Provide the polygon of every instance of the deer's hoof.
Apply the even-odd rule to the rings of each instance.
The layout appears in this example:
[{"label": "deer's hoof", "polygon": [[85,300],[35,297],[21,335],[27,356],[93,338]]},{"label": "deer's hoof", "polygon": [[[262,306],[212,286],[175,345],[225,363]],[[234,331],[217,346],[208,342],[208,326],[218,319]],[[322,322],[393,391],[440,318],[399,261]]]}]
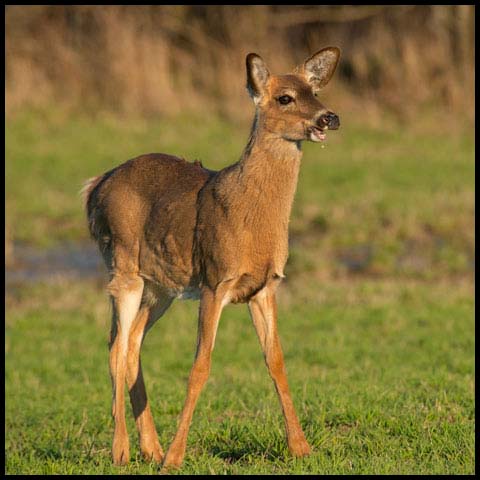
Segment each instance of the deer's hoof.
[{"label": "deer's hoof", "polygon": [[162,467],[162,471],[164,472],[173,469],[178,469],[182,465],[183,459],[183,455],[179,454],[175,454],[168,452],[166,456],[165,457]]},{"label": "deer's hoof", "polygon": [[307,456],[311,454],[311,449],[309,445],[306,440],[302,440],[288,446],[293,456],[300,457]]},{"label": "deer's hoof", "polygon": [[116,436],[114,439],[112,449],[112,457],[114,465],[118,466],[125,465],[129,462],[130,457],[129,446],[129,441],[127,436]]},{"label": "deer's hoof", "polygon": [[154,446],[148,447],[142,447],[141,449],[142,455],[145,460],[149,462],[153,461],[156,463],[160,464],[164,458],[164,454],[162,449],[159,443],[155,442]]}]

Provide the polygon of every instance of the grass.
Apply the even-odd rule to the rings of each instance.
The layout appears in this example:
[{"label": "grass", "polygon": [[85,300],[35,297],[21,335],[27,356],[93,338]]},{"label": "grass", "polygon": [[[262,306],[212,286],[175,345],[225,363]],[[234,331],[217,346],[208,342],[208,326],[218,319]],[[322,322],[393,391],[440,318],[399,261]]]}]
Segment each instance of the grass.
[{"label": "grass", "polygon": [[[344,120],[340,131],[330,133],[325,149],[307,143],[291,223],[291,245],[286,280],[281,288],[279,325],[294,403],[314,455],[296,460],[287,453],[280,408],[245,307],[227,306],[219,327],[211,375],[197,407],[189,437],[186,460],[179,474],[271,474],[275,473],[368,474],[474,474],[474,307],[473,266],[474,252],[474,135],[469,131],[451,134],[387,125],[379,129]],[[108,299],[97,281],[54,279],[44,283],[27,283],[9,287],[6,292],[6,474],[156,474],[159,468],[140,459],[132,415],[128,413],[132,460],[126,468],[113,468],[109,455],[113,430],[107,344],[109,328]],[[59,113],[26,112],[6,121],[6,253],[15,257],[17,242],[40,248],[54,248],[62,243],[87,241],[86,224],[78,193],[83,181],[141,153],[163,151],[202,161],[206,167],[217,169],[236,161],[245,143],[249,126],[232,126],[218,119],[185,116],[174,119],[124,120],[104,116],[65,118]],[[165,450],[171,442],[183,403],[196,340],[196,303],[178,301],[148,335],[143,351],[144,374],[161,443]]]},{"label": "grass", "polygon": [[[468,282],[457,285],[417,283],[367,281],[317,285],[317,297],[311,291],[310,302],[281,302],[279,323],[293,399],[314,454],[304,459],[291,459],[286,446],[280,408],[245,307],[226,307],[219,327],[211,375],[197,406],[189,438],[185,462],[179,474],[270,474],[274,473],[371,474],[473,474],[474,470],[474,345],[473,286]],[[131,442],[132,462],[125,468],[112,467],[109,453],[113,426],[110,416],[110,387],[107,345],[109,314],[105,294],[92,284],[79,282],[25,286],[11,294],[7,306],[6,342],[6,474],[81,474],[158,473],[156,465],[141,462],[131,412],[127,416]],[[144,373],[161,444],[166,449],[172,439],[183,402],[196,339],[196,303],[178,301],[148,335],[143,351]]]}]

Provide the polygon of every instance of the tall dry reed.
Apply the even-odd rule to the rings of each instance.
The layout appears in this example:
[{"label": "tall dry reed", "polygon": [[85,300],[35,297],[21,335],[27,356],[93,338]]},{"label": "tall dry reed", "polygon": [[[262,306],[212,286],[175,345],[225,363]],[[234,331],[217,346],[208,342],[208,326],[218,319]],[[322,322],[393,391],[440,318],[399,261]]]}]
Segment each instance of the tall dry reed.
[{"label": "tall dry reed", "polygon": [[6,12],[6,98],[7,116],[30,106],[43,107],[58,106],[91,111],[102,109],[118,112],[142,114],[214,111],[230,118],[243,118],[245,76],[243,66],[245,55],[251,51],[260,53],[275,72],[288,70],[318,48],[331,44],[341,46],[344,55],[334,84],[331,88],[342,107],[360,114],[368,106],[390,111],[410,118],[425,106],[459,112],[473,119],[474,81],[474,7],[470,5],[437,6],[163,6],[8,6]]}]

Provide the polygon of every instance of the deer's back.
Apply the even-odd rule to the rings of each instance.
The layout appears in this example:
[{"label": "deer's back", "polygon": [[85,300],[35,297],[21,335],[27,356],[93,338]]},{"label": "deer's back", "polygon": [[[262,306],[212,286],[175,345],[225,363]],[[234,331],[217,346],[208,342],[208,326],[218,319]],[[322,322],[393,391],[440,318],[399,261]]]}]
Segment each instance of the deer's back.
[{"label": "deer's back", "polygon": [[109,269],[138,273],[173,294],[179,294],[194,281],[193,249],[194,233],[197,216],[197,198],[199,192],[214,172],[205,169],[197,162],[192,164],[174,156],[162,154],[148,154],[130,160],[94,180],[87,192],[87,209],[91,234],[98,242]]}]

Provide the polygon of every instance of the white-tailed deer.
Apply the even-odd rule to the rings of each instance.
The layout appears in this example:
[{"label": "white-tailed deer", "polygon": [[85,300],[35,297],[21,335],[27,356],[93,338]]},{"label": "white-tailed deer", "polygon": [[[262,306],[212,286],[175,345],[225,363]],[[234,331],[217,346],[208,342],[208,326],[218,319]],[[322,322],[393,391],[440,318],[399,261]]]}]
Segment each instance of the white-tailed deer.
[{"label": "white-tailed deer", "polygon": [[[264,355],[267,366],[276,388],[285,419],[288,446],[293,455],[302,456],[311,453],[296,414],[289,390],[277,328],[276,289],[282,278],[288,253],[288,223],[297,182],[303,140],[324,141],[326,130],[339,128],[339,118],[319,102],[315,93],[330,80],[336,68],[340,53],[338,48],[328,46],[309,58],[291,74],[272,76],[260,56],[252,53],[246,57],[247,87],[256,107],[254,122],[248,143],[239,161],[219,171],[205,170],[199,162],[191,163],[167,154],[148,154],[137,157],[86,183],[84,192],[90,232],[97,241],[110,275],[108,288],[113,308],[110,347],[110,368],[113,391],[112,413],[115,423],[112,452],[114,464],[123,464],[129,461],[129,442],[125,420],[124,386],[126,381],[139,434],[141,451],[145,458],[164,463],[165,467],[181,465],[184,457],[188,433],[195,405],[209,374],[217,327],[223,307],[229,303],[247,303]],[[175,437],[165,456],[159,443],[145,389],[140,360],[140,349],[146,333],[176,298],[200,298],[196,354],[189,378],[186,399]]]}]

